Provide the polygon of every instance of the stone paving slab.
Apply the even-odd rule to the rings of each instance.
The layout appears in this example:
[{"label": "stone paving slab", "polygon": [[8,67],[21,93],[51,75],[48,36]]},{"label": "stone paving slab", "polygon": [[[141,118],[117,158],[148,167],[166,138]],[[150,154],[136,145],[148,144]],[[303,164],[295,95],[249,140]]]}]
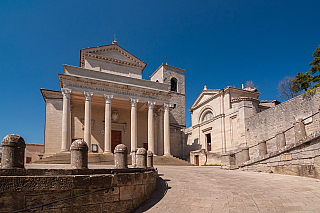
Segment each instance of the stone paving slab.
[{"label": "stone paving slab", "polygon": [[148,201],[135,211],[135,213],[145,212],[156,213],[191,213],[195,212],[218,213],[244,212],[249,213],[258,212],[262,213],[267,212],[305,212],[320,213],[320,180],[311,178],[276,174],[262,173],[233,170],[223,170],[218,167],[162,166],[158,166],[159,176],[156,190]]}]

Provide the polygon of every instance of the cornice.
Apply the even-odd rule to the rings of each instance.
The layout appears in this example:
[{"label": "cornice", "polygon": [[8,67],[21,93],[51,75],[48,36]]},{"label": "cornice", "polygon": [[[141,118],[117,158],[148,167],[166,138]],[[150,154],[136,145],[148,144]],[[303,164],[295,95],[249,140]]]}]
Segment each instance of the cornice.
[{"label": "cornice", "polygon": [[242,101],[251,101],[255,102],[260,103],[260,101],[258,99],[249,97],[235,97],[237,98],[232,98],[231,101],[231,103]]},{"label": "cornice", "polygon": [[187,70],[182,69],[172,66],[162,63],[149,77],[149,78],[153,77],[156,72],[162,67],[168,66],[167,67],[175,69],[183,73]]},{"label": "cornice", "polygon": [[[80,51],[80,67],[84,67],[85,56],[86,54],[90,55],[94,55],[95,58],[95,53],[101,52],[112,51],[116,51],[124,56],[134,63],[126,62],[126,63],[131,64],[136,63],[134,66],[142,68],[142,70],[144,69],[147,64],[126,50],[116,44],[111,44],[109,45],[101,46],[88,48],[82,49]],[[102,58],[106,58],[103,60],[107,60],[110,62],[125,64],[125,63],[121,63],[123,62],[119,60],[109,59],[107,58],[102,56]]]},{"label": "cornice", "polygon": [[174,96],[167,91],[165,91],[157,90],[145,87],[138,86],[125,84],[124,83],[114,82],[104,80],[100,80],[92,79],[81,77],[66,75],[62,74],[58,74],[59,78],[60,86],[62,89],[64,86],[64,81],[70,81],[76,83],[74,84],[80,83],[86,85],[94,86],[98,87],[102,87],[114,90],[123,91],[130,91],[131,93],[135,93],[142,94],[155,97],[160,97],[164,99],[169,100]]},{"label": "cornice", "polygon": [[54,98],[62,99],[63,97],[62,93],[61,92],[61,91],[50,90],[42,88],[40,90],[42,95],[44,99],[45,101],[47,97]]},{"label": "cornice", "polygon": [[88,57],[101,60],[110,62],[114,64],[121,65],[126,65],[134,67],[144,68],[145,67],[139,64],[135,64],[128,62],[116,59],[113,59],[98,55],[96,55],[89,53],[84,53],[83,55]]}]

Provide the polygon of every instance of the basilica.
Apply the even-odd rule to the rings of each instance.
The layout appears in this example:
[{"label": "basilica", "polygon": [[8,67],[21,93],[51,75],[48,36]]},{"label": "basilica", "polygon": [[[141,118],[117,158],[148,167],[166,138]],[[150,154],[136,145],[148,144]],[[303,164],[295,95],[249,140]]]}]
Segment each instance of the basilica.
[{"label": "basilica", "polygon": [[185,81],[184,74],[185,70],[162,63],[147,80],[142,79],[142,73],[147,64],[118,45],[115,40],[110,45],[88,48],[80,50],[80,67],[63,65],[64,74],[58,74],[61,91],[40,89],[46,104],[45,117],[45,156],[61,152],[69,152],[71,143],[75,140],[82,139],[88,144],[89,152],[96,153],[112,153],[116,145],[121,143],[126,145],[129,150],[133,151],[140,147],[144,147],[157,155],[173,156],[182,157],[183,130],[186,126],[185,113]]}]

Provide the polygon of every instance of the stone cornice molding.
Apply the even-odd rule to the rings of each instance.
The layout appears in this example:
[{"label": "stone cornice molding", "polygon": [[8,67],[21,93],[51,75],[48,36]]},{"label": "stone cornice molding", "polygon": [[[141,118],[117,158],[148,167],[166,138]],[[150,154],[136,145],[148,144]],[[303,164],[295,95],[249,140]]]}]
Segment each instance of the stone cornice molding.
[{"label": "stone cornice molding", "polygon": [[105,91],[107,92],[108,90],[117,91],[117,93],[125,92],[130,91],[130,93],[137,94],[148,97],[156,97],[154,98],[159,100],[166,101],[167,101],[171,99],[173,95],[166,91],[161,91],[148,88],[135,86],[127,85],[121,83],[111,82],[85,78],[59,74],[60,85],[62,88],[65,87],[73,87],[85,89],[92,89],[89,87],[94,87],[93,90],[101,91]]},{"label": "stone cornice molding", "polygon": [[255,102],[260,103],[260,101],[258,99],[250,97],[236,97],[238,98],[233,98],[231,99],[231,103],[242,101],[251,101]]},{"label": "stone cornice molding", "polygon": [[130,101],[131,107],[136,107],[138,102],[139,102],[139,99],[130,98]]},{"label": "stone cornice molding", "polygon": [[62,93],[60,92],[62,91],[49,90],[41,88],[40,90],[42,95],[44,99],[44,100],[52,98],[50,99],[62,99],[63,97]]},{"label": "stone cornice molding", "polygon": [[70,99],[71,92],[72,90],[71,89],[63,88],[62,87],[61,92],[64,98]]},{"label": "stone cornice molding", "polygon": [[84,96],[86,101],[91,101],[92,100],[93,92],[88,92],[84,91]]},{"label": "stone cornice molding", "polygon": [[103,56],[91,54],[89,53],[85,53],[84,56],[105,61],[119,65],[123,65],[135,67],[143,68],[145,67],[139,64],[136,64],[124,61],[117,59],[108,58]]},{"label": "stone cornice molding", "polygon": [[[104,52],[116,51],[125,57],[129,60],[133,62],[132,63],[128,62],[126,62],[131,64],[135,63],[135,66],[141,67],[143,71],[144,67],[145,69],[146,63],[139,59],[135,56],[116,44],[110,44],[112,45],[107,45],[89,48],[81,49],[80,52],[80,67],[84,67],[85,61],[85,54],[89,54],[95,56],[97,53]],[[114,60],[112,59],[110,59],[110,62]],[[114,62],[117,63],[119,63],[118,62]],[[118,60],[119,61],[120,63],[120,60]]]},{"label": "stone cornice molding", "polygon": [[153,109],[155,104],[157,103],[153,101],[148,101],[146,105],[147,105],[148,109],[152,110]]},{"label": "stone cornice molding", "polygon": [[104,99],[106,104],[111,104],[112,98],[113,100],[113,95],[110,95],[104,94]]}]

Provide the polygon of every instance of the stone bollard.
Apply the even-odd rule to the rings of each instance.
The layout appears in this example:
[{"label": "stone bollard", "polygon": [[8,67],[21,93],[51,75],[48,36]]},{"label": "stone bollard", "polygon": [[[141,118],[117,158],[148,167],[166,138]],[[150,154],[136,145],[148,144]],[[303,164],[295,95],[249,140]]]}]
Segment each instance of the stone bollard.
[{"label": "stone bollard", "polygon": [[259,156],[263,156],[267,154],[267,150],[266,141],[261,141],[258,145],[259,152]]},{"label": "stone bollard", "polygon": [[306,133],[305,126],[301,118],[297,120],[294,126],[295,136],[295,142],[297,142],[304,138],[305,136],[306,138]]},{"label": "stone bollard", "polygon": [[250,160],[249,151],[249,147],[247,146],[243,148],[242,153],[242,161],[243,163]]},{"label": "stone bollard", "polygon": [[136,157],[137,149],[133,151],[131,151],[132,161],[132,165],[131,163],[132,167],[136,167]]},{"label": "stone bollard", "polygon": [[281,132],[277,134],[276,137],[276,142],[277,150],[278,150],[286,146],[286,143],[285,136],[284,132]]},{"label": "stone bollard", "polygon": [[70,149],[71,151],[71,169],[87,169],[88,167],[88,146],[86,142],[82,139],[78,139],[73,142]]},{"label": "stone bollard", "polygon": [[136,154],[136,160],[137,168],[146,168],[147,166],[147,152],[145,148],[138,148]]},{"label": "stone bollard", "polygon": [[128,152],[127,147],[123,144],[119,144],[115,147],[114,152],[114,164],[116,169],[126,169],[128,168],[127,163],[127,156]]},{"label": "stone bollard", "polygon": [[2,167],[3,169],[24,168],[24,164],[25,148],[26,147],[24,139],[20,136],[16,134],[10,134],[6,136],[5,136],[2,141]]},{"label": "stone bollard", "polygon": [[147,167],[153,167],[153,155],[152,151],[147,151]]}]

